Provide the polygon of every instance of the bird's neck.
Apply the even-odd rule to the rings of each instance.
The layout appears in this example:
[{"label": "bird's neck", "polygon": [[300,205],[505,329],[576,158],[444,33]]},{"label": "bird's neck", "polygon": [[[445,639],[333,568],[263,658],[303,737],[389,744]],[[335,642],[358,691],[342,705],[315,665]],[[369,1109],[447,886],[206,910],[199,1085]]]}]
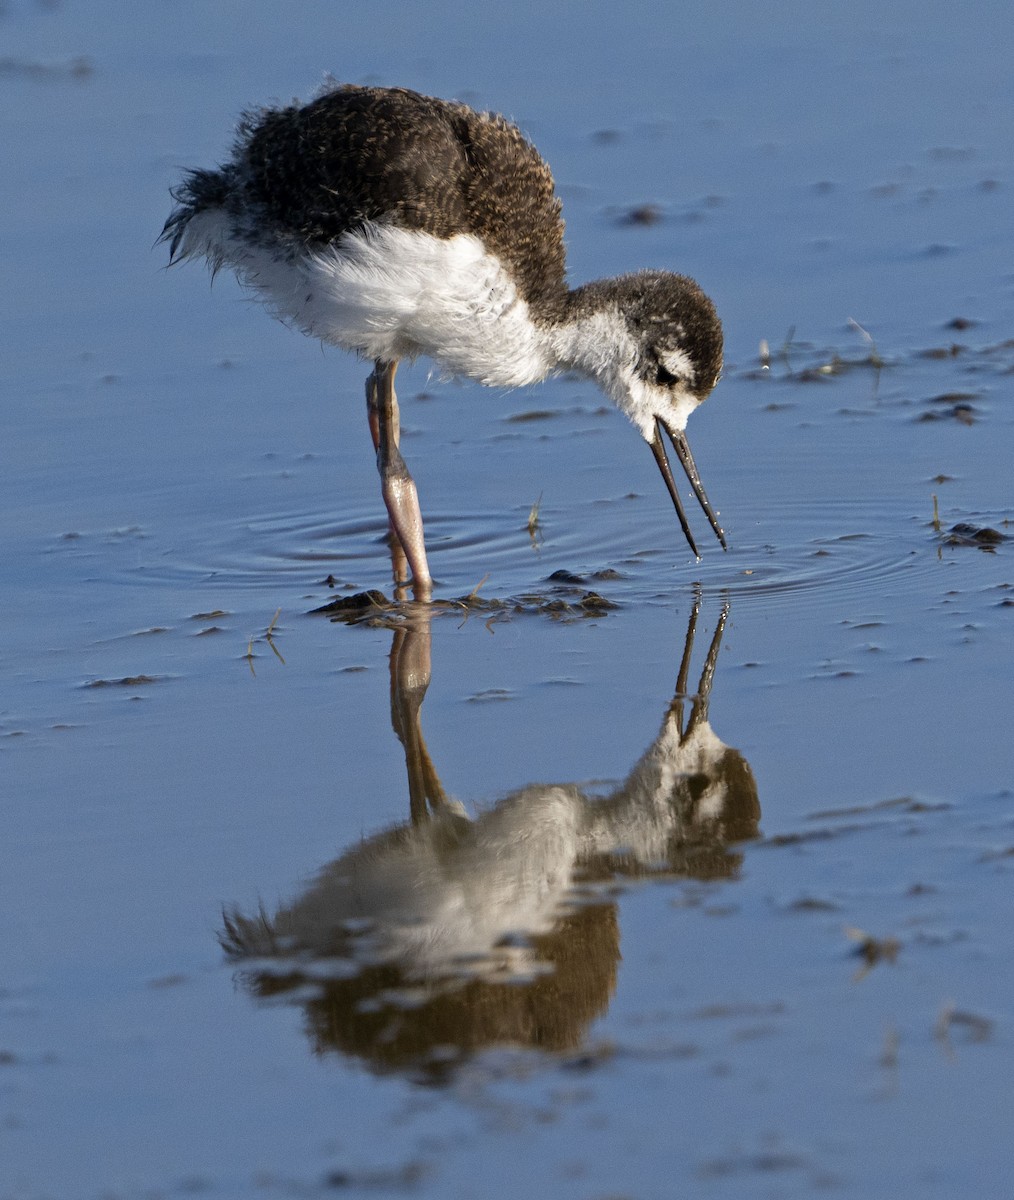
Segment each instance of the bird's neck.
[{"label": "bird's neck", "polygon": [[623,367],[632,365],[636,355],[636,350],[619,310],[612,306],[595,306],[583,294],[585,289],[579,288],[569,293],[566,306],[552,328],[550,335],[552,352],[560,369],[577,371],[595,378],[612,395],[608,382],[610,376]]},{"label": "bird's neck", "polygon": [[623,409],[630,390],[637,350],[619,309],[610,304],[597,303],[595,294],[587,294],[587,286],[569,292],[567,305],[548,334],[552,354],[559,370],[572,370],[595,380],[611,400]]},{"label": "bird's neck", "polygon": [[[549,333],[549,353],[555,360],[556,369],[572,370],[593,378],[617,408],[628,417],[647,442],[652,442],[656,435],[656,416],[664,399],[658,388],[652,388],[638,372],[639,348],[615,296],[620,281],[600,280],[571,291],[561,317],[554,323]],[[674,408],[668,415],[673,426],[682,429],[698,400],[687,393],[682,410]],[[671,395],[666,402],[671,405]]]}]

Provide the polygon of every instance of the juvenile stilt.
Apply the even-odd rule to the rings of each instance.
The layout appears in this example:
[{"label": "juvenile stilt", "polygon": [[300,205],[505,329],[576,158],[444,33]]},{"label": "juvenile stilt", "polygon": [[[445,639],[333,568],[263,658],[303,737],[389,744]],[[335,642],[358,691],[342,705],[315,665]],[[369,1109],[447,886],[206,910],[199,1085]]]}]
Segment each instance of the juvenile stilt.
[{"label": "juvenile stilt", "polygon": [[725,534],[701,484],[685,435],[687,419],[717,384],[722,369],[723,331],[713,304],[692,278],[654,269],[569,287],[566,272],[561,206],[549,167],[516,127],[501,117],[403,89],[341,85],[302,105],[254,110],[242,119],[231,158],[216,170],[194,169],[173,193],[177,205],[162,230],[172,261],[203,256],[214,271],[227,264],[282,319],[316,338],[359,354],[376,364],[366,387],[370,423],[391,529],[396,580],[408,577],[417,600],[428,600],[432,592],[417,491],[400,452],[394,377],[399,359],[430,356],[446,371],[495,387],[516,388],[567,370],[592,378],[635,426],[653,453],[693,554],[697,549],[667,457],[662,434],[672,442],[694,494],[723,548]]}]

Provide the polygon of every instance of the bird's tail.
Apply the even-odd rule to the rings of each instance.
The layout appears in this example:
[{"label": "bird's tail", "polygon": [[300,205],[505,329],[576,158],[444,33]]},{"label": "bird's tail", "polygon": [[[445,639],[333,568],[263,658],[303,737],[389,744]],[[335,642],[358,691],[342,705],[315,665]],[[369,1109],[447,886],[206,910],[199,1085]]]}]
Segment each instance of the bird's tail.
[{"label": "bird's tail", "polygon": [[170,264],[188,256],[189,251],[184,241],[188,225],[195,216],[213,209],[224,207],[231,189],[231,182],[226,172],[201,169],[188,171],[182,183],[172,189],[170,194],[176,205],[167,219],[156,244],[169,243]]}]

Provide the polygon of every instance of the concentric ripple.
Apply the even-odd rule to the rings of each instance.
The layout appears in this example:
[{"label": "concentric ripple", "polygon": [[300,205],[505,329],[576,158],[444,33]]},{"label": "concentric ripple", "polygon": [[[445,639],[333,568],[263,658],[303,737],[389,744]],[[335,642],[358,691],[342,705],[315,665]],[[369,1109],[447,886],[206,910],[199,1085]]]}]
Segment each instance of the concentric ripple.
[{"label": "concentric ripple", "polygon": [[[306,588],[331,576],[340,583],[358,587],[386,586],[390,573],[386,519],[374,510],[368,511],[347,513],[338,521],[331,514],[302,512],[265,515],[240,524],[203,527],[183,553],[179,549],[136,567],[131,576],[156,583],[205,581],[239,587],[292,586]],[[440,580],[460,575],[474,586],[481,575],[508,570],[510,561],[532,558],[531,541],[519,514],[479,513],[464,516],[433,513],[426,516],[426,533],[431,565]],[[533,577],[529,569],[524,575],[528,583]]]},{"label": "concentric ripple", "polygon": [[[505,596],[535,589],[555,571],[566,571],[622,605],[670,603],[675,596],[697,587],[748,602],[775,605],[804,598],[807,604],[833,604],[851,595],[917,591],[921,580],[940,567],[942,552],[932,530],[915,517],[885,519],[882,508],[832,501],[822,505],[782,503],[780,512],[765,511],[763,524],[752,532],[731,530],[729,552],[702,541],[702,560],[693,562],[662,507],[640,497],[542,513],[534,532],[527,531],[527,511],[474,511],[466,514],[432,513],[427,515],[427,544],[438,591],[451,596],[469,592],[488,576],[487,594]],[[296,587],[303,593],[329,578],[347,588],[388,587],[390,569],[384,518],[365,508],[336,521],[327,514],[298,512],[266,515],[244,523],[203,528],[187,554],[170,553],[136,567],[131,577],[152,582],[211,583],[241,588]]]}]

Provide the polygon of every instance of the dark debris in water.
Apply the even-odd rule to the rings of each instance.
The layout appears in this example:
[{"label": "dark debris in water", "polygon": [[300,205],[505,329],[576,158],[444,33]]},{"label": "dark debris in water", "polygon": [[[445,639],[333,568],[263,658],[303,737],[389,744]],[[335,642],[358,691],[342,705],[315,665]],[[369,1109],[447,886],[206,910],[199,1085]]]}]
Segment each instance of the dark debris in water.
[{"label": "dark debris in water", "polygon": [[734,1176],[767,1175],[804,1171],[814,1166],[806,1156],[776,1147],[762,1149],[755,1153],[743,1153],[705,1160],[697,1167],[697,1175],[702,1181],[719,1180]]},{"label": "dark debris in water", "polygon": [[358,623],[372,613],[384,611],[391,607],[393,603],[380,591],[375,589],[337,598],[320,607],[310,610],[310,615],[326,615],[337,621],[343,621],[349,623]]},{"label": "dark debris in water", "polygon": [[860,977],[865,974],[873,967],[881,963],[895,964],[902,944],[893,937],[879,938],[862,930],[852,927],[845,927],[845,936],[855,944],[853,955],[863,960],[863,967],[860,973]]},{"label": "dark debris in water", "polygon": [[[954,341],[944,344],[931,344],[922,349],[906,351],[888,356],[881,353],[871,334],[851,319],[848,326],[865,344],[860,352],[820,347],[795,337],[795,327],[790,329],[779,347],[771,347],[766,339],[761,340],[757,361],[740,372],[742,378],[757,380],[778,380],[805,384],[824,383],[856,370],[871,369],[879,375],[882,369],[896,368],[911,359],[952,362],[961,358],[965,371],[1014,373],[1014,338],[995,343],[973,346]],[[949,417],[968,422],[977,415],[968,402],[976,396],[955,396],[946,412],[930,412],[918,420],[936,420]],[[943,327],[949,332],[966,332],[975,328],[978,323],[960,315],[948,321]],[[948,396],[939,396],[928,403],[938,405],[946,401]]]},{"label": "dark debris in water", "polygon": [[12,57],[0,57],[0,78],[14,78],[45,82],[65,80],[83,81],[88,79],[94,74],[94,68],[90,59],[84,56],[79,56],[66,61],[54,62],[50,63]]},{"label": "dark debris in water", "polygon": [[510,424],[526,423],[540,421],[555,419],[561,415],[560,411],[548,409],[533,409],[517,413],[504,418],[505,423]]},{"label": "dark debris in water", "polygon": [[946,546],[967,546],[977,548],[989,553],[994,553],[997,546],[1009,540],[1008,536],[991,527],[978,527],[972,524],[963,522],[955,525],[944,535],[943,541]]},{"label": "dark debris in water", "polygon": [[832,901],[807,895],[803,895],[792,901],[786,906],[787,911],[797,913],[817,913],[838,911],[840,906]]},{"label": "dark debris in water", "polygon": [[645,203],[628,208],[618,219],[618,224],[629,227],[646,226],[651,226],[660,222],[663,218],[662,210],[657,204]]},{"label": "dark debris in water", "polygon": [[978,394],[973,392],[951,391],[935,396],[927,402],[932,405],[941,405],[951,407],[961,404],[967,404],[978,398]]},{"label": "dark debris in water", "polygon": [[971,403],[972,395],[963,393],[949,393],[932,399],[929,403],[936,406],[916,417],[916,421],[922,423],[953,419],[964,425],[973,425],[980,414]]},{"label": "dark debris in water", "polygon": [[990,851],[982,855],[978,861],[981,863],[988,863],[1001,862],[1005,860],[1014,860],[1014,846],[1009,846],[999,850]]},{"label": "dark debris in water", "polygon": [[[813,347],[785,344],[776,355],[772,354],[764,342],[760,357],[760,366],[748,370],[743,374],[750,379],[764,379],[781,378],[792,382],[804,384],[822,383],[855,370],[872,368],[879,371],[885,364],[875,351],[856,357],[847,358],[835,351],[813,353]],[[779,360],[785,369],[776,375],[772,369],[773,358]],[[804,355],[812,360],[804,365],[797,365],[795,360]],[[787,404],[778,407],[792,407]]]},{"label": "dark debris in water", "polygon": [[618,1052],[615,1044],[609,1041],[601,1041],[569,1056],[561,1058],[560,1065],[562,1069],[574,1072],[588,1072],[599,1069],[615,1060]]},{"label": "dark debris in water", "polygon": [[[541,615],[564,622],[601,617],[619,607],[618,603],[589,588],[583,577],[562,570],[553,573],[545,582],[551,586],[547,589],[528,592],[505,598],[489,598],[481,596],[477,589],[470,594],[449,600],[433,599],[428,608],[433,615],[486,615],[488,622],[509,620],[517,616]],[[389,598],[378,589],[337,598],[311,611],[309,615],[323,615],[335,622],[376,627],[396,628],[402,625],[412,608],[411,604]],[[594,578],[610,578],[607,571]]]},{"label": "dark debris in water", "polygon": [[324,1177],[323,1184],[328,1190],[360,1192],[364,1190],[384,1192],[415,1191],[429,1173],[428,1165],[423,1160],[412,1160],[399,1167],[366,1171],[358,1170],[333,1169]]},{"label": "dark debris in water", "polygon": [[111,687],[122,687],[127,688],[148,685],[161,682],[164,677],[152,675],[141,674],[137,675],[113,679],[95,679],[84,684],[84,688],[93,689]]}]

